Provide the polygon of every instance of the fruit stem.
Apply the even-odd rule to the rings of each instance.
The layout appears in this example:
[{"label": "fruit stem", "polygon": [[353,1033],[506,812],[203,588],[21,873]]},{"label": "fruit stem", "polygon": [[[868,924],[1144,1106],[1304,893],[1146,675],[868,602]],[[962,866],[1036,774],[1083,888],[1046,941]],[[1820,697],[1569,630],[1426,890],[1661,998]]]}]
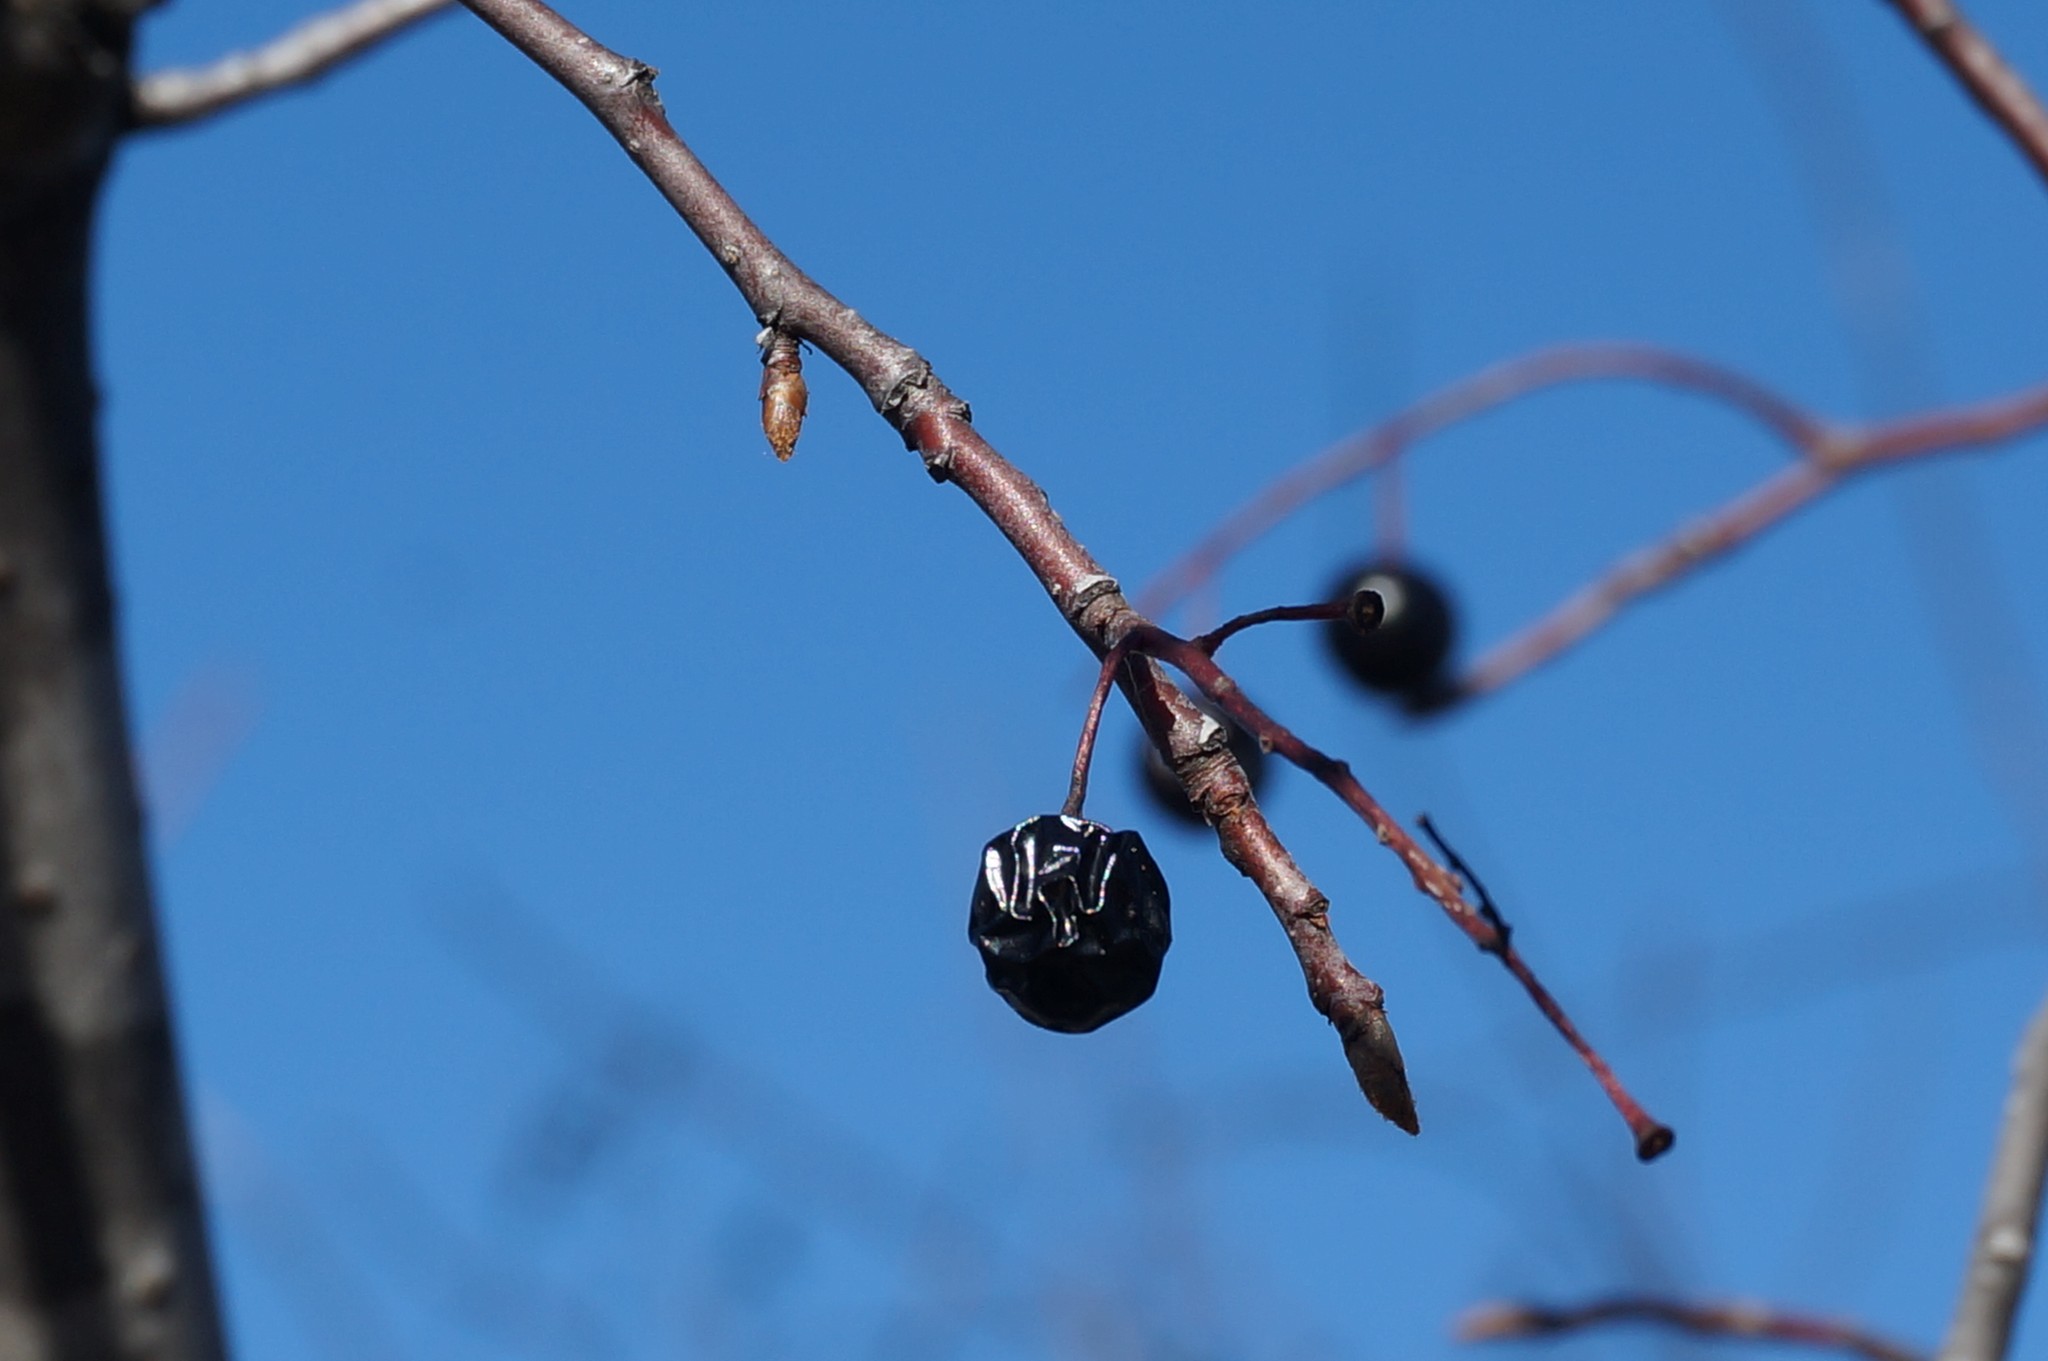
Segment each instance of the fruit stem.
[{"label": "fruit stem", "polygon": [[[1386,613],[1384,603],[1376,592],[1359,591],[1341,601],[1291,606],[1278,606],[1237,616],[1214,629],[1188,641],[1211,657],[1225,641],[1239,632],[1268,622],[1348,620],[1362,632],[1377,626]],[[1100,723],[1117,668],[1125,662],[1134,650],[1128,637],[1105,652],[1082,729],[1070,777],[1069,793],[1061,811],[1065,817],[1081,817]]]}]

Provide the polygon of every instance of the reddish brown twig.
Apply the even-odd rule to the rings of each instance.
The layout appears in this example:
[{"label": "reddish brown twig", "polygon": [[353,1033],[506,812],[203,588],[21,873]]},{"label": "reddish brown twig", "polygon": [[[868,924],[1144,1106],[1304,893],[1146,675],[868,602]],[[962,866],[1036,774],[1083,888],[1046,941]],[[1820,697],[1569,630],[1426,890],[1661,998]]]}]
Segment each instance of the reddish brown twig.
[{"label": "reddish brown twig", "polygon": [[[1110,684],[1129,656],[1152,656],[1182,671],[1238,726],[1328,787],[1405,863],[1418,890],[1433,899],[1478,948],[1497,957],[1592,1072],[1628,1125],[1640,1160],[1650,1161],[1673,1147],[1674,1133],[1642,1108],[1539,980],[1514,945],[1504,922],[1487,905],[1477,908],[1466,902],[1458,875],[1432,859],[1360,784],[1346,763],[1315,748],[1256,706],[1212,658],[1216,645],[1242,628],[1275,619],[1324,619],[1341,617],[1357,608],[1348,601],[1340,605],[1284,607],[1241,617],[1195,640],[1183,639],[1149,623],[1134,623],[1105,656],[1079,743],[1066,812],[1079,815],[1099,720]],[[1225,743],[1213,726],[1206,739],[1220,751]]]},{"label": "reddish brown twig", "polygon": [[1952,0],[1890,0],[1893,5],[1985,113],[1999,125],[2044,180],[2048,180],[2048,112],[2024,80],[2005,60],[1994,45],[1962,15]]},{"label": "reddish brown twig", "polygon": [[1226,520],[1139,594],[1140,607],[1161,613],[1213,578],[1227,560],[1319,496],[1391,463],[1419,439],[1536,392],[1571,383],[1622,379],[1675,388],[1716,401],[1752,418],[1786,444],[1799,461],[1664,539],[1630,556],[1480,658],[1455,684],[1453,700],[1494,691],[1559,656],[1597,630],[1628,604],[1752,540],[1855,473],[1912,458],[1982,448],[2048,426],[2048,384],[1971,406],[1944,409],[1868,426],[1832,423],[1814,416],[1737,372],[1688,356],[1644,345],[1600,344],[1552,348],[1509,361],[1448,387],[1376,427],[1332,446],[1284,475]]},{"label": "reddish brown twig", "polygon": [[1877,1361],[1927,1361],[1925,1354],[1884,1339],[1850,1323],[1781,1311],[1767,1306],[1742,1302],[1697,1304],[1642,1297],[1619,1297],[1564,1308],[1521,1303],[1491,1303],[1476,1307],[1461,1319],[1453,1331],[1459,1340],[1469,1342],[1496,1341],[1568,1333],[1613,1323],[1643,1323],[1709,1337],[1801,1344]]},{"label": "reddish brown twig", "polygon": [[[1350,619],[1361,631],[1377,626],[1385,607],[1375,592],[1361,591],[1350,600],[1335,603],[1274,607],[1235,617],[1219,627],[1192,640],[1193,644],[1212,656],[1225,640],[1244,630],[1269,622]],[[1063,813],[1076,818],[1082,814],[1103,710],[1119,671],[1132,654],[1132,640],[1127,638],[1103,655],[1078,744]],[[1205,728],[1205,745],[1224,740],[1218,728]]]},{"label": "reddish brown twig", "polygon": [[[1117,584],[1068,532],[1036,483],[1008,462],[973,429],[967,409],[914,350],[877,329],[811,279],[758,229],[674,132],[653,89],[654,70],[606,49],[538,0],[463,0],[470,9],[563,85],[600,120],[726,271],[762,326],[773,326],[809,344],[853,377],[935,480],[950,482],[966,493],[1008,539],[1077,634],[1100,656],[1145,620],[1129,606]],[[1411,1133],[1418,1127],[1403,1065],[1386,1013],[1382,989],[1352,966],[1330,928],[1327,898],[1306,878],[1259,812],[1243,772],[1227,752],[1204,747],[1204,716],[1150,661],[1124,668],[1123,686],[1149,736],[1167,758],[1191,801],[1207,813],[1227,861],[1253,880],[1273,910],[1301,965],[1312,1003],[1336,1027],[1359,1085],[1380,1113]]]},{"label": "reddish brown twig", "polygon": [[1454,684],[1459,700],[1497,690],[1554,659],[1598,629],[1634,599],[1668,585],[1706,561],[1726,553],[1806,505],[1833,486],[1838,475],[1803,462],[1786,469],[1662,541],[1632,553],[1533,622],[1483,654]]},{"label": "reddish brown twig", "polygon": [[1811,422],[1809,435],[1793,444],[1804,460],[1776,474],[1656,544],[1629,556],[1546,614],[1481,657],[1458,682],[1458,693],[1467,696],[1494,691],[1564,653],[1640,596],[1669,585],[1702,564],[1742,546],[1853,475],[1912,458],[1980,449],[2048,426],[2048,384],[1977,405],[1945,409],[1863,427]]},{"label": "reddish brown twig", "polygon": [[1225,520],[1139,592],[1136,607],[1150,615],[1163,615],[1208,581],[1231,558],[1316,499],[1367,474],[1390,467],[1407,448],[1422,439],[1524,397],[1559,386],[1592,381],[1641,381],[1691,391],[1739,409],[1795,445],[1819,433],[1811,420],[1790,403],[1738,373],[1681,353],[1630,343],[1589,343],[1550,347],[1500,363],[1447,386],[1370,429],[1338,441],[1286,473]]},{"label": "reddish brown twig", "polygon": [[1373,487],[1372,511],[1375,555],[1381,561],[1399,564],[1407,559],[1408,536],[1407,488],[1399,461],[1390,461],[1378,466]]}]

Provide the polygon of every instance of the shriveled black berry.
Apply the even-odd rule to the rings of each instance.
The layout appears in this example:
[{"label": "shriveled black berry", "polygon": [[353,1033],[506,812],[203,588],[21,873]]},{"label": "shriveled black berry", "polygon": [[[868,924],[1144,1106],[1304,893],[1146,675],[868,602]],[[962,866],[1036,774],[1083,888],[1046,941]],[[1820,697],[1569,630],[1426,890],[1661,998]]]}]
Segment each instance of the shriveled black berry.
[{"label": "shriveled black berry", "polygon": [[1138,834],[1063,815],[1043,815],[1029,819],[990,841],[984,850],[970,910],[969,937],[981,954],[990,986],[1025,1020],[1047,1029],[1069,1033],[1090,1032],[1137,1007],[1153,994],[1171,938],[1168,891],[1162,874]]},{"label": "shriveled black berry", "polygon": [[[1194,826],[1205,825],[1202,812],[1190,800],[1157,748],[1141,733],[1138,738],[1140,767],[1144,785],[1153,804],[1161,811]],[[1236,725],[1205,700],[1195,699],[1196,706],[1224,727],[1230,751],[1244,771],[1256,795],[1263,781],[1266,754],[1255,737]]]},{"label": "shriveled black berry", "polygon": [[1325,640],[1332,654],[1348,674],[1369,690],[1403,699],[1411,708],[1428,709],[1447,690],[1446,665],[1455,637],[1454,611],[1448,594],[1435,580],[1412,565],[1370,561],[1347,571],[1331,589],[1328,599],[1344,600],[1365,589],[1379,595],[1385,611],[1377,627],[1361,632],[1345,619],[1325,623]]}]

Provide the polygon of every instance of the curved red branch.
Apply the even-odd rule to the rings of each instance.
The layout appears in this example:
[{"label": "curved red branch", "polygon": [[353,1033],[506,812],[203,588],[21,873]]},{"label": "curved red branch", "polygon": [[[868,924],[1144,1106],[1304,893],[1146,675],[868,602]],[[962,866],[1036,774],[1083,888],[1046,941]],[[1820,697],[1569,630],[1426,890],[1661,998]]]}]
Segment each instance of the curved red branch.
[{"label": "curved red branch", "polygon": [[1336,442],[1281,476],[1140,590],[1136,606],[1148,614],[1163,615],[1211,579],[1224,563],[1315,500],[1366,475],[1391,467],[1407,448],[1425,438],[1523,398],[1560,386],[1597,381],[1638,381],[1686,390],[1736,408],[1795,446],[1810,442],[1821,433],[1815,423],[1794,405],[1744,375],[1692,356],[1648,345],[1600,342],[1554,346],[1508,360],[1453,383],[1371,428]]},{"label": "curved red branch", "polygon": [[1457,683],[1457,694],[1468,697],[1495,691],[1565,653],[1634,601],[1743,546],[1857,473],[1914,458],[1976,450],[2039,430],[2048,423],[2048,384],[1978,405],[1940,410],[1866,427],[1831,426],[1813,419],[1810,435],[1793,446],[1803,459],[1659,541],[1635,552],[1474,662]]},{"label": "curved red branch", "polygon": [[1652,346],[1621,344],[1556,346],[1505,362],[1446,387],[1389,420],[1331,446],[1284,474],[1225,520],[1138,594],[1139,608],[1161,614],[1210,581],[1229,559],[1317,498],[1365,475],[1390,467],[1416,441],[1525,397],[1563,385],[1595,381],[1633,381],[1683,391],[1723,405],[1755,421],[1787,446],[1798,462],[1620,562],[1473,663],[1455,685],[1453,700],[1496,691],[1586,639],[1631,603],[1746,544],[1856,473],[1915,458],[1980,449],[2048,427],[2048,383],[1975,405],[1934,410],[1867,427],[1830,423],[1743,375],[1702,359]]}]

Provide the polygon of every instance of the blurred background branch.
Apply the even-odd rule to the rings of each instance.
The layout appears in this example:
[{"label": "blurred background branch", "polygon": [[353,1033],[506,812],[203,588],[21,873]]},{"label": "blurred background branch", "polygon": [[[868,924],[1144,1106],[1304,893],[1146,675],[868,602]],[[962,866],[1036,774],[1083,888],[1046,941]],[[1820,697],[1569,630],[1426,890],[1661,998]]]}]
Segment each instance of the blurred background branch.
[{"label": "blurred background branch", "polygon": [[311,82],[433,14],[448,9],[453,0],[357,0],[298,24],[258,48],[233,53],[201,66],[166,69],[146,74],[134,84],[133,119],[138,128],[149,129],[191,123],[259,97]]}]

